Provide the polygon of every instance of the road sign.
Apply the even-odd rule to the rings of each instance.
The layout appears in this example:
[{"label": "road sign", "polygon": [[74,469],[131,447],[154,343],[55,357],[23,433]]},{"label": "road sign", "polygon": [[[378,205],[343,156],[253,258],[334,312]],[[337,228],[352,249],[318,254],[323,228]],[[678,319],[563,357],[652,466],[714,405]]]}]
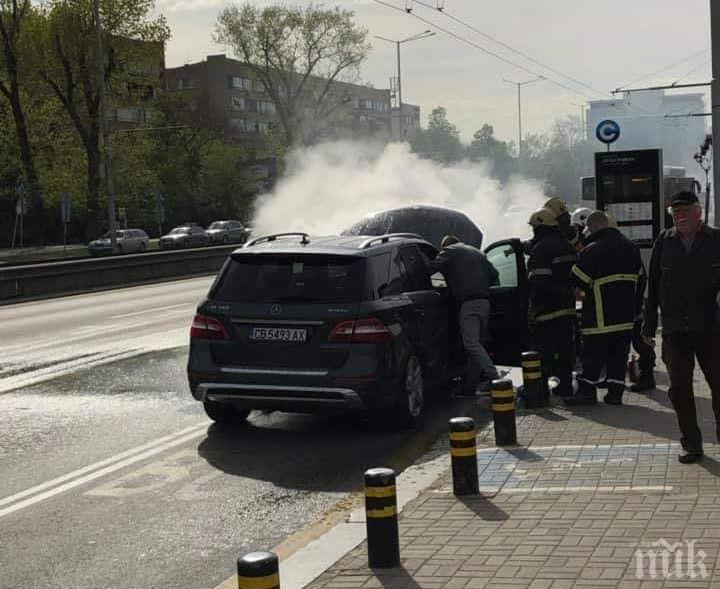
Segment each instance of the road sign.
[{"label": "road sign", "polygon": [[618,123],[612,120],[606,119],[599,123],[596,128],[596,136],[599,141],[608,145],[616,141],[620,136],[620,127]]},{"label": "road sign", "polygon": [[65,191],[61,195],[61,222],[66,224],[70,223],[72,210],[71,204],[69,196]]}]

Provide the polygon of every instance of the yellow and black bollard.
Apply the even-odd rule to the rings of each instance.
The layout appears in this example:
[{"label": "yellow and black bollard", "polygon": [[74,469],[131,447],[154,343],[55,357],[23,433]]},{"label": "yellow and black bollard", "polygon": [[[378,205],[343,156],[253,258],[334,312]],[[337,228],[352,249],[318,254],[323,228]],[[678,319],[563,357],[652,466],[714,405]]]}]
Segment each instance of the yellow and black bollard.
[{"label": "yellow and black bollard", "polygon": [[364,473],[368,562],[370,568],[386,568],[398,566],[400,562],[398,520],[397,516],[396,479],[395,472],[388,468],[376,468],[368,470]]},{"label": "yellow and black bollard", "polygon": [[450,441],[453,487],[453,491],[456,496],[474,495],[479,494],[479,487],[476,442],[476,428],[474,420],[468,417],[451,418],[449,422],[450,432],[449,436]]},{"label": "yellow and black bollard", "polygon": [[544,389],[542,381],[541,361],[539,352],[534,351],[529,351],[522,354],[523,383],[525,398],[525,407],[529,409],[536,409],[546,406]]},{"label": "yellow and black bollard", "polygon": [[508,379],[499,379],[493,381],[491,387],[491,396],[496,446],[512,445],[517,443],[517,439],[515,415],[515,393],[513,389],[512,381]]},{"label": "yellow and black bollard", "polygon": [[279,563],[278,558],[273,552],[254,552],[248,554],[237,560],[237,567],[238,589],[279,589],[280,585],[279,574]]}]

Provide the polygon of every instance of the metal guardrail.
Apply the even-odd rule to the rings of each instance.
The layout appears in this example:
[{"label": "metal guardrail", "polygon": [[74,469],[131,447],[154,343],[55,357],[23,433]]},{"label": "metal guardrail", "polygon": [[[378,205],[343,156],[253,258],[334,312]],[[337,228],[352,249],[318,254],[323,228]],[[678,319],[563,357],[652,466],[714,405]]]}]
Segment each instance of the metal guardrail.
[{"label": "metal guardrail", "polygon": [[32,298],[50,298],[66,294],[87,292],[192,276],[209,275],[217,272],[230,254],[241,246],[235,244],[230,246],[217,246],[189,249],[153,252],[94,258],[84,258],[51,263],[4,267],[0,267],[0,304]]}]

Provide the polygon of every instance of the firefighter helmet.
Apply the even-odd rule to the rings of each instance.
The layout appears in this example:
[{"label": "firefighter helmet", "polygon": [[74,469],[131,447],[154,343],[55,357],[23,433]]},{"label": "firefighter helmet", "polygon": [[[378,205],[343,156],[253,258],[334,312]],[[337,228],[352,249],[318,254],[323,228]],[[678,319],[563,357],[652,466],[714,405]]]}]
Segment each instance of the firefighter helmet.
[{"label": "firefighter helmet", "polygon": [[545,226],[558,227],[557,215],[549,208],[542,208],[532,213],[528,222],[534,229],[540,226]]},{"label": "firefighter helmet", "polygon": [[568,212],[567,206],[564,200],[558,197],[553,197],[548,199],[543,206],[544,208],[552,210],[557,218],[564,214]]},{"label": "firefighter helmet", "polygon": [[571,218],[571,223],[579,226],[584,227],[586,224],[588,218],[592,212],[591,208],[584,207],[580,207],[573,212]]}]

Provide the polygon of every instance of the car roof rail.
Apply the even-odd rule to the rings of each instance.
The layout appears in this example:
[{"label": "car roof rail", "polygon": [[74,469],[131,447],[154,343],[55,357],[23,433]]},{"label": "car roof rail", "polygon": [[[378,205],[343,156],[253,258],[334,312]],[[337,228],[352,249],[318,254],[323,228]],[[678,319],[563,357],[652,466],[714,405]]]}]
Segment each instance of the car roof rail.
[{"label": "car roof rail", "polygon": [[293,236],[302,238],[300,242],[301,244],[306,245],[310,243],[310,238],[309,234],[302,232],[287,232],[281,233],[273,234],[262,236],[252,239],[245,244],[245,247],[249,247],[263,242],[269,242],[274,241],[281,237],[293,237]]},{"label": "car roof rail", "polygon": [[364,241],[358,247],[362,249],[367,249],[377,242],[380,243],[387,243],[391,240],[396,239],[404,239],[408,238],[417,239],[424,239],[420,235],[412,233],[393,233],[377,236],[375,236]]}]

